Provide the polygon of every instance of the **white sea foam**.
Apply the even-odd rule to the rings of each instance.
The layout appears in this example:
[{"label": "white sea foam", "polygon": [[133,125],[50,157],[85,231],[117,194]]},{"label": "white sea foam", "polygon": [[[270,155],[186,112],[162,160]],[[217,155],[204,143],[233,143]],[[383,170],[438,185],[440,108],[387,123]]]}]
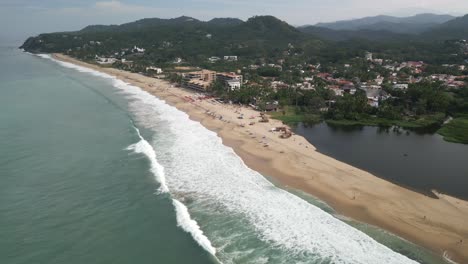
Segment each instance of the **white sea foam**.
[{"label": "white sea foam", "polygon": [[166,180],[164,174],[164,168],[158,163],[157,159],[156,154],[153,148],[141,135],[139,129],[135,127],[135,128],[140,139],[140,141],[132,145],[127,148],[128,150],[132,150],[137,153],[145,154],[150,162],[150,169],[154,176],[155,174],[156,180],[160,183],[159,192],[162,193],[168,193],[169,190],[166,184]]},{"label": "white sea foam", "polygon": [[[137,87],[126,84],[113,78],[115,87],[119,88],[131,98],[131,108],[135,110],[139,123],[148,128],[155,127],[154,120],[146,118],[155,115],[168,126],[171,136],[165,136],[163,142],[172,141],[160,152],[159,161],[164,165],[167,188],[176,193],[189,193],[195,198],[214,201],[236,215],[242,214],[255,229],[261,239],[284,249],[292,254],[304,254],[334,263],[416,263],[408,258],[387,248],[360,231],[342,222],[319,208],[292,194],[276,187],[258,173],[248,168],[232,149],[223,145],[221,140],[215,133],[204,128],[200,123],[190,120],[187,115]],[[112,76],[71,64],[59,63],[64,66],[107,78]],[[198,225],[191,224],[183,225],[190,228],[190,232],[195,239],[199,238]],[[196,241],[205,248],[201,239]],[[147,141],[142,148],[149,147]],[[173,202],[177,209],[178,200]],[[183,211],[186,217],[189,211]],[[178,209],[177,215],[183,213]]]},{"label": "white sea foam", "polygon": [[213,255],[217,254],[216,253],[216,249],[211,245],[211,243],[208,238],[204,236],[203,232],[198,225],[198,223],[190,218],[190,215],[186,206],[179,201],[173,198],[173,204],[176,209],[176,216],[178,224],[182,229],[191,234],[194,239],[207,251]]}]

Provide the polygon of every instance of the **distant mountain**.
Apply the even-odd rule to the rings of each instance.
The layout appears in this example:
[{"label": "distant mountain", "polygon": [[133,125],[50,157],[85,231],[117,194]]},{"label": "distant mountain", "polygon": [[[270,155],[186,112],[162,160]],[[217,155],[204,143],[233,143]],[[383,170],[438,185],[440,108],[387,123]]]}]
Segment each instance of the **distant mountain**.
[{"label": "distant mountain", "polygon": [[333,41],[341,41],[353,39],[360,39],[374,41],[386,41],[393,40],[391,41],[399,40],[403,40],[411,38],[412,36],[406,34],[393,32],[382,29],[380,30],[369,30],[365,29],[359,30],[335,30],[327,28],[314,26],[306,26],[297,28],[302,32],[313,35],[321,39]]},{"label": "distant mountain", "polygon": [[372,30],[377,31],[384,30],[396,33],[412,34],[426,31],[438,25],[456,18],[450,15],[423,14],[407,17],[398,17],[381,15],[377,16],[351,20],[346,20],[329,23],[319,23],[314,26],[338,30]]},{"label": "distant mountain", "polygon": [[79,32],[91,32],[114,31],[122,31],[137,30],[146,29],[159,26],[170,26],[188,24],[197,24],[202,22],[194,18],[185,16],[169,19],[151,18],[147,18],[128,23],[123,24],[119,25],[111,25],[107,26],[103,25],[95,25],[87,26]]},{"label": "distant mountain", "polygon": [[422,36],[427,39],[468,39],[468,15],[454,19],[437,26],[426,32]]}]

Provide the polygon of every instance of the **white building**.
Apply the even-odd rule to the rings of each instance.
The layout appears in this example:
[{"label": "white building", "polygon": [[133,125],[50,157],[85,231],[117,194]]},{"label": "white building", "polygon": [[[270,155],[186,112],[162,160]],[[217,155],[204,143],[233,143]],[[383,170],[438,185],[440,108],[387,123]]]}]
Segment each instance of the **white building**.
[{"label": "white building", "polygon": [[157,74],[159,74],[163,73],[163,70],[160,68],[152,66],[149,67],[148,68],[147,66],[146,71],[153,71]]},{"label": "white building", "polygon": [[383,59],[374,59],[373,62],[377,64],[382,65],[383,63]]},{"label": "white building", "polygon": [[115,63],[118,60],[114,58],[112,58],[96,57],[96,62],[99,64],[103,65],[107,65]]},{"label": "white building", "polygon": [[399,89],[404,90],[408,89],[408,86],[410,85],[406,84],[394,84],[393,87],[393,89]]},{"label": "white building", "polygon": [[211,56],[213,57],[208,58],[208,61],[212,63],[214,63],[220,60],[220,58],[215,56]]},{"label": "white building", "polygon": [[226,84],[231,91],[240,89],[241,85],[241,84],[240,80],[236,79],[231,79],[233,80],[228,80],[227,79]]},{"label": "white building", "polygon": [[237,61],[238,59],[238,57],[236,56],[224,56],[224,60],[229,61]]},{"label": "white building", "polygon": [[382,85],[382,84],[384,81],[384,77],[379,77],[381,76],[378,77],[374,80],[376,84],[377,83],[378,85]]},{"label": "white building", "polygon": [[144,53],[145,51],[145,49],[144,48],[140,48],[136,46],[133,46],[135,47],[131,50],[134,52],[140,53]]},{"label": "white building", "polygon": [[365,55],[365,59],[369,61],[372,61],[373,59],[373,54],[370,52],[366,52]]}]

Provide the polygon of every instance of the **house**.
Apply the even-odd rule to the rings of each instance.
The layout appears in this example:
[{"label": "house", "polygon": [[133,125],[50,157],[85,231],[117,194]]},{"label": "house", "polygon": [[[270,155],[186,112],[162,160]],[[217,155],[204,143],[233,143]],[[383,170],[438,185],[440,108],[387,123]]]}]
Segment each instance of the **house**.
[{"label": "house", "polygon": [[[340,90],[342,91],[342,94],[345,93],[351,94],[355,94],[356,90],[355,85],[351,83],[352,84],[346,84],[342,86]],[[335,93],[336,95],[336,92]]]},{"label": "house", "polygon": [[114,58],[110,58],[100,57],[96,56],[95,59],[98,64],[105,65],[109,65],[114,63],[118,60]]},{"label": "house", "polygon": [[133,63],[133,61],[129,61],[125,59],[121,59],[121,62],[126,65],[132,65]]},{"label": "house", "polygon": [[240,80],[236,79],[230,79],[232,80],[228,80],[225,82],[227,87],[228,87],[230,91],[231,89],[231,91],[240,89],[241,85],[241,84]]},{"label": "house", "polygon": [[237,61],[238,59],[238,57],[236,56],[224,56],[224,60],[229,61]]},{"label": "house", "polygon": [[336,96],[343,96],[344,92],[344,90],[340,89],[340,87],[336,85],[330,85],[326,87],[328,88],[328,89],[334,92]]},{"label": "house", "polygon": [[420,68],[424,66],[424,62],[420,61],[409,61],[407,62],[402,64],[405,64],[405,67],[414,68]]},{"label": "house", "polygon": [[275,81],[271,82],[271,88],[275,90],[275,91],[279,89],[284,89],[289,88],[289,85],[281,81]]},{"label": "house", "polygon": [[215,56],[211,56],[213,57],[208,58],[208,60],[210,63],[214,63],[222,59],[220,58]]},{"label": "house", "polygon": [[354,86],[354,83],[351,81],[343,79],[335,79],[334,82],[339,85],[342,86],[351,85],[349,86]]},{"label": "house", "polygon": [[383,81],[384,81],[384,77],[382,77],[378,76],[374,81],[376,84],[381,85],[382,85]]},{"label": "house", "polygon": [[331,74],[329,73],[318,73],[317,76],[318,77],[324,80],[327,80],[330,76],[331,78]]},{"label": "house", "polygon": [[132,52],[140,53],[144,53],[145,51],[145,49],[144,48],[140,48],[136,46],[134,46],[134,49],[133,47]]},{"label": "house", "polygon": [[465,86],[467,84],[463,81],[448,81],[446,84],[447,87],[452,88],[460,88]]},{"label": "house", "polygon": [[155,67],[153,66],[149,66],[151,67],[147,67],[146,70],[147,71],[151,71],[157,74],[159,74],[163,73],[163,70],[160,68]]},{"label": "house", "polygon": [[383,63],[383,59],[374,59],[373,61],[375,64],[382,65]]},{"label": "house", "polygon": [[372,61],[373,59],[373,54],[370,52],[366,52],[365,55],[365,59],[368,61]]},{"label": "house", "polygon": [[370,86],[361,86],[361,89],[365,91],[368,100],[368,104],[373,107],[378,107],[379,105],[379,101],[384,100],[385,100],[389,97],[387,93],[385,91],[384,92],[380,86],[372,85],[368,85]]},{"label": "house", "polygon": [[393,87],[393,89],[407,90],[409,86],[408,84],[394,84]]}]

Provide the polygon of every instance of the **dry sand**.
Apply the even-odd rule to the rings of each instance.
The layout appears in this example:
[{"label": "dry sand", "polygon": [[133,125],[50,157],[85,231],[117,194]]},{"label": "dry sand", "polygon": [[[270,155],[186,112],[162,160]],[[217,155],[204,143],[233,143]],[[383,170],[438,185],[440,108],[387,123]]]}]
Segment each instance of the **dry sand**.
[{"label": "dry sand", "polygon": [[[379,178],[369,173],[319,153],[305,138],[295,135],[288,139],[281,139],[278,132],[269,132],[271,128],[283,125],[280,121],[272,120],[268,123],[259,123],[259,113],[249,108],[216,103],[209,100],[197,100],[197,92],[175,87],[165,81],[147,77],[134,73],[88,64],[60,54],[54,54],[56,59],[73,63],[113,75],[126,82],[136,85],[188,114],[191,119],[201,122],[205,127],[218,133],[224,144],[233,148],[249,167],[274,178],[283,185],[304,191],[326,202],[342,215],[383,228],[419,245],[423,246],[440,255],[445,253],[452,259],[460,263],[468,263],[468,202],[437,193],[438,200],[399,186]],[[217,119],[206,112],[216,113]],[[237,119],[241,112],[245,119]],[[248,124],[255,121],[254,125]],[[239,125],[244,123],[245,127]]]}]

